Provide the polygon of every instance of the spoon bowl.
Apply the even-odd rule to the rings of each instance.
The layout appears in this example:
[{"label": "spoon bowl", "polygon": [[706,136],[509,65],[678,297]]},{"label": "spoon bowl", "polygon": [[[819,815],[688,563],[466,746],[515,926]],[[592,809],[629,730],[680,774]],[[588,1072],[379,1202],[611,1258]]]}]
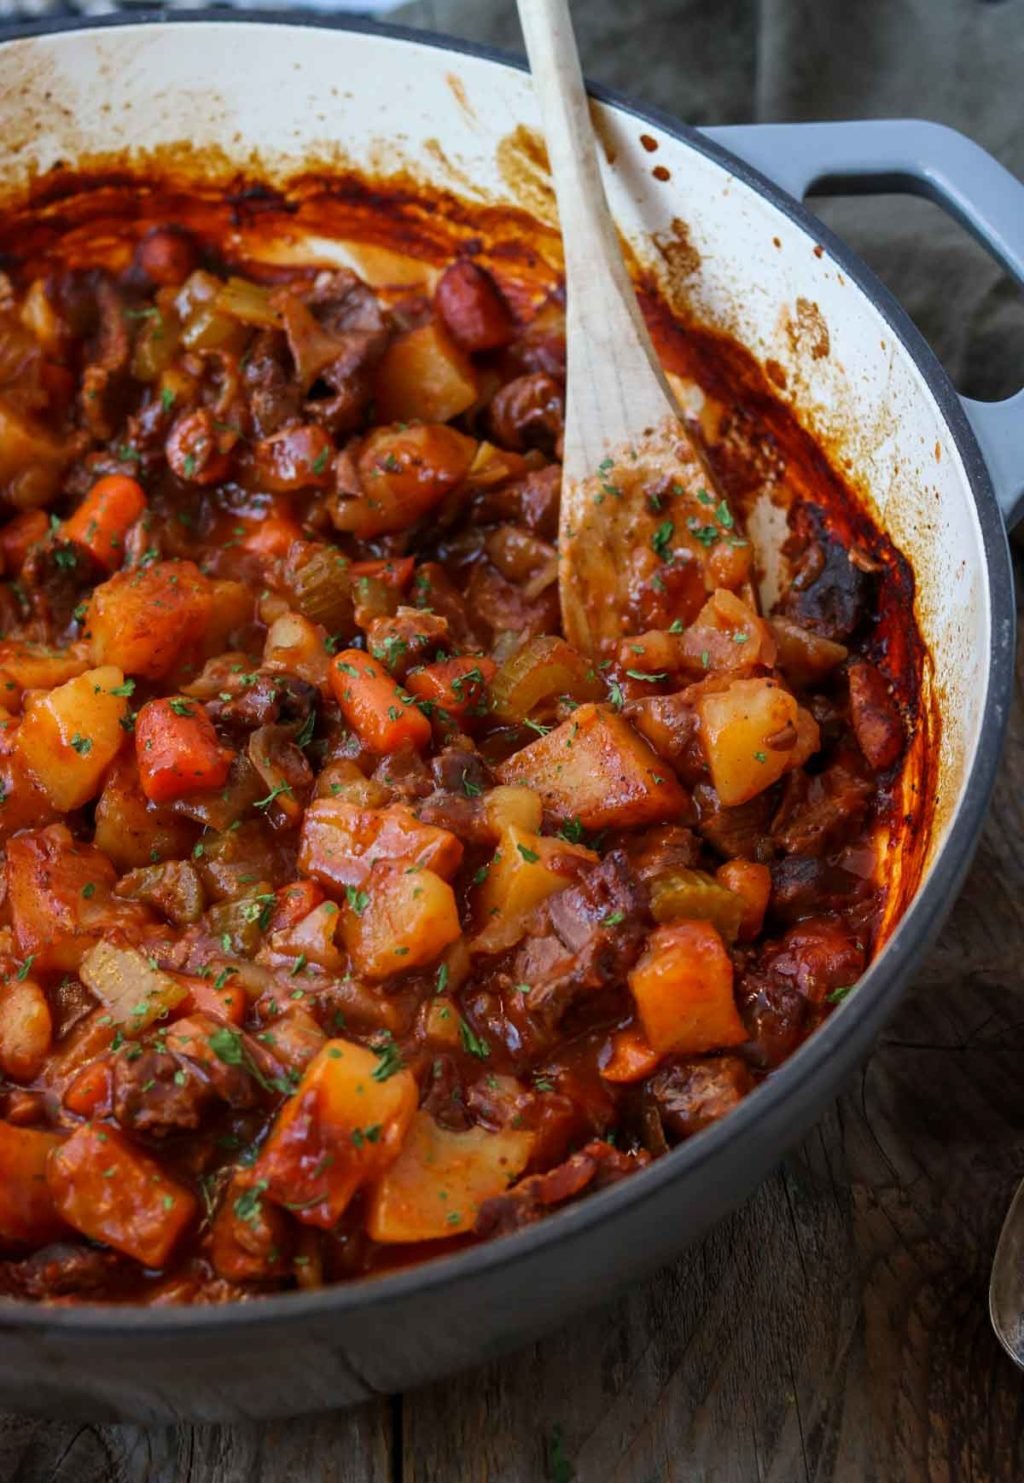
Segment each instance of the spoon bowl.
[{"label": "spoon bowl", "polygon": [[989,1308],[991,1323],[997,1337],[1009,1356],[1024,1370],[1024,1181],[1018,1188],[1004,1221],[993,1262],[989,1290]]}]

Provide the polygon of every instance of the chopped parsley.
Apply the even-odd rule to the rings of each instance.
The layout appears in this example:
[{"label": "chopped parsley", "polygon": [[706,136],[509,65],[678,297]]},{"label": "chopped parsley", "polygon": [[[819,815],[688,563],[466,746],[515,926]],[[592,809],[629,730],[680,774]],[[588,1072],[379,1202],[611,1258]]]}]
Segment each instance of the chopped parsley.
[{"label": "chopped parsley", "polygon": [[378,1058],[378,1063],[370,1075],[375,1081],[383,1082],[404,1068],[404,1063],[399,1049],[390,1032],[383,1032],[371,1047]]},{"label": "chopped parsley", "polygon": [[262,1211],[262,1201],[261,1196],[268,1186],[268,1182],[264,1180],[258,1180],[250,1187],[244,1190],[236,1199],[233,1206],[233,1211],[237,1218],[246,1223],[252,1225],[259,1219]]},{"label": "chopped parsley", "polygon": [[350,886],[346,886],[346,899],[349,906],[357,916],[362,916],[369,904],[369,894],[364,890]]},{"label": "chopped parsley", "polygon": [[478,1035],[465,1019],[460,1019],[459,1028],[460,1038],[463,1048],[471,1054],[482,1060],[487,1059],[490,1053],[490,1047],[486,1040]]},{"label": "chopped parsley", "polygon": [[663,561],[667,559],[675,530],[674,522],[670,519],[666,519],[657,528],[651,537],[651,546],[655,554]]}]

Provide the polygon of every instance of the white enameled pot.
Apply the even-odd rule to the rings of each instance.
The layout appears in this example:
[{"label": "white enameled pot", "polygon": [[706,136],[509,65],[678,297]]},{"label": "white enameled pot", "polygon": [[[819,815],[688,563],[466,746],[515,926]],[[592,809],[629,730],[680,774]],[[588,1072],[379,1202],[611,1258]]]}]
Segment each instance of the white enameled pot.
[{"label": "white enameled pot", "polygon": [[[963,405],[909,319],[859,261],[798,203],[808,189],[907,188],[932,195],[974,229],[1011,271],[1024,279],[1024,189],[970,141],[937,127],[911,122],[694,130],[602,94],[597,108],[611,208],[639,263],[655,261],[654,240],[681,219],[699,267],[685,283],[689,309],[779,367],[799,417],[855,475],[872,513],[913,565],[918,621],[931,657],[924,682],[942,717],[935,798],[921,887],[859,988],[806,1045],[734,1114],[635,1177],[514,1236],[389,1277],[222,1309],[131,1310],[0,1305],[0,1398],[7,1407],[103,1417],[206,1419],[301,1412],[412,1385],[505,1348],[605,1297],[679,1250],[746,1195],[821,1111],[868,1048],[963,879],[988,800],[1006,720],[1014,637],[1014,608],[1004,527],[1024,493],[1024,394],[994,407]],[[349,167],[406,167],[420,178],[475,199],[518,200],[528,211],[549,211],[542,180],[508,166],[508,140],[538,122],[528,77],[515,65],[433,37],[332,23],[188,17],[183,20],[44,25],[0,45],[0,164],[6,191],[62,162],[189,142],[270,175],[340,151]],[[814,334],[799,334],[803,305],[814,306]]]}]

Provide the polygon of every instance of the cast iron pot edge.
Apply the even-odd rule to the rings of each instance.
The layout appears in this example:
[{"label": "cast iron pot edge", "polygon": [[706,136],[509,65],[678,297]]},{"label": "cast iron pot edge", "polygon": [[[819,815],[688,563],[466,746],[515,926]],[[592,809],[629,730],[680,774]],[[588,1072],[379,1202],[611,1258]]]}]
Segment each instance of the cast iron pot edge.
[{"label": "cast iron pot edge", "polygon": [[[796,1054],[727,1118],[623,1183],[598,1193],[520,1233],[389,1276],[223,1307],[159,1309],[88,1306],[51,1308],[0,1300],[0,1334],[48,1331],[125,1340],[246,1331],[263,1326],[400,1310],[405,1301],[425,1295],[441,1301],[455,1284],[477,1284],[501,1268],[508,1282],[545,1261],[574,1263],[571,1243],[605,1223],[609,1232],[633,1221],[652,1232],[665,1188],[725,1161],[743,1164],[741,1140],[761,1145],[749,1181],[734,1167],[735,1189],[718,1195],[704,1229],[741,1201],[838,1091],[838,1086],[866,1054],[954,899],[969,866],[991,794],[1006,728],[1013,673],[1015,616],[1012,578],[1005,529],[976,439],[948,377],[903,308],[859,258],[812,213],[759,172],[701,133],[653,107],[639,107],[613,90],[594,85],[591,94],[714,159],[772,203],[828,252],[877,308],[916,365],[960,452],[977,511],[988,572],[992,636],[982,734],[960,808],[928,879],[882,953],[850,997]],[[58,32],[151,24],[236,23],[299,26],[368,33],[470,55],[523,70],[521,57],[430,32],[350,18],[296,16],[277,12],[197,12],[172,15],[146,11],[133,16],[51,19],[12,27],[2,42]],[[671,1234],[649,1257],[627,1247],[613,1286],[621,1288],[639,1266],[657,1265],[670,1254]],[[592,1295],[596,1304],[615,1289],[607,1285]],[[767,1165],[763,1149],[773,1144]]]}]

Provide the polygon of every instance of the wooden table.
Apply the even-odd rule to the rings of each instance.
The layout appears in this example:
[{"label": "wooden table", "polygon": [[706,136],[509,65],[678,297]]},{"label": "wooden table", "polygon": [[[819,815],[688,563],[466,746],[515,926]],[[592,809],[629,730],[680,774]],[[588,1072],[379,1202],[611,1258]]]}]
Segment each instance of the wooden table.
[{"label": "wooden table", "polygon": [[[1024,1477],[1024,1380],[1000,1350],[987,1322],[987,1282],[998,1229],[1024,1162],[1024,663],[1019,658],[1011,735],[994,803],[969,882],[936,948],[866,1067],[807,1140],[740,1211],[671,1267],[611,1308],[605,1307],[517,1355],[427,1389],[346,1412],[282,1423],[148,1429],[132,1426],[95,1427],[10,1417],[0,1423],[0,1483],[544,1483],[907,1483],[1012,1483]],[[1018,591],[1024,592],[1024,560],[1018,559]]]}]

